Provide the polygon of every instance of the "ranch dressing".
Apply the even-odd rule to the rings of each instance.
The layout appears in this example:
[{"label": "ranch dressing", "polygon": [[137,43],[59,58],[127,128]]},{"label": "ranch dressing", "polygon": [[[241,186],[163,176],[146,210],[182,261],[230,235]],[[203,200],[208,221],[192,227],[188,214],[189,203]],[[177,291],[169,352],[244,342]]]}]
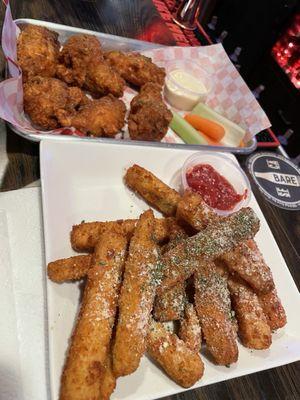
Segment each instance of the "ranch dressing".
[{"label": "ranch dressing", "polygon": [[201,80],[196,78],[189,73],[181,69],[175,69],[169,73],[166,78],[164,90],[164,94],[166,99],[170,105],[180,110],[184,110],[188,111],[192,109],[196,104],[202,100],[204,100],[208,92],[208,90],[204,84]]}]

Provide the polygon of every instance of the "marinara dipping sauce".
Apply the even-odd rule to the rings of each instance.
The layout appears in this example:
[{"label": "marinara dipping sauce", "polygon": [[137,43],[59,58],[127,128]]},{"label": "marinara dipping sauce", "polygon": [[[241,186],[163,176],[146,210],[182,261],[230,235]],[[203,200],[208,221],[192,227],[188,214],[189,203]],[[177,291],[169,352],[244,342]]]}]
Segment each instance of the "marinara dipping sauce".
[{"label": "marinara dipping sauce", "polygon": [[209,164],[201,163],[189,168],[186,172],[186,180],[189,187],[200,194],[206,204],[215,209],[226,211],[232,210],[235,206],[238,203],[247,196],[247,188],[242,195],[237,193],[228,180],[221,175]]}]

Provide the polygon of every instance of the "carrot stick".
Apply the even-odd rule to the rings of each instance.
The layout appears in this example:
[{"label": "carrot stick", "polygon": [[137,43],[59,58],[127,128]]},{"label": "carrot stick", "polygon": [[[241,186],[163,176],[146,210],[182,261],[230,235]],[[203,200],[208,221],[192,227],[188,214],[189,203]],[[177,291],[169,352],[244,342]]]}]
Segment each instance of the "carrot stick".
[{"label": "carrot stick", "polygon": [[199,115],[192,114],[188,114],[183,118],[191,125],[196,129],[199,130],[212,139],[218,142],[220,142],[222,138],[223,138],[225,134],[225,130],[223,126],[213,121],[199,116]]},{"label": "carrot stick", "polygon": [[196,131],[200,134],[198,135],[202,136],[208,143],[208,145],[218,146],[222,146],[223,145],[219,142],[213,139],[204,133],[199,130]]}]

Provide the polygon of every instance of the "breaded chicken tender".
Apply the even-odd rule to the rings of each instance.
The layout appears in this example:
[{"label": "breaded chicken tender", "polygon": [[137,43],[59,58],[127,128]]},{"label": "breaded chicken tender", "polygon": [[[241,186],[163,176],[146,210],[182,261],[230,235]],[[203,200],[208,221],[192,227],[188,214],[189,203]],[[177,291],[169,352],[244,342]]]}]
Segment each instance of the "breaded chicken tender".
[{"label": "breaded chicken tender", "polygon": [[115,233],[109,232],[102,235],[95,249],[91,267],[88,272],[88,278],[78,319],[71,339],[71,343],[61,379],[60,400],[84,400],[99,399],[101,391],[101,380],[105,375],[107,367],[107,355],[109,354],[110,344],[117,306],[117,302],[127,245],[126,238]]},{"label": "breaded chicken tender", "polygon": [[121,97],[124,91],[125,83],[124,79],[103,59],[100,42],[95,36],[83,34],[70,37],[65,44],[60,55],[60,63],[57,69],[57,76],[69,84],[75,84],[91,92],[93,96],[97,97],[111,94],[117,97]]},{"label": "breaded chicken tender", "polygon": [[202,376],[204,372],[204,365],[200,357],[200,355],[191,350],[186,344],[173,333],[169,332],[162,324],[152,320],[150,326],[149,333],[147,339],[147,350],[150,356],[162,367],[172,380],[183,387],[187,388],[193,386]]},{"label": "breaded chicken tender", "polygon": [[57,118],[59,111],[69,113],[74,111],[77,106],[84,103],[89,100],[80,89],[75,87],[69,87],[63,82],[55,78],[35,77],[31,80],[26,82],[23,87],[24,101],[24,110],[29,116],[34,124],[43,129],[53,129],[58,128],[60,124]]},{"label": "breaded chicken tender", "polygon": [[57,115],[62,126],[72,126],[84,133],[93,136],[99,137],[103,136],[110,137],[114,137],[122,128],[124,126],[126,109],[124,102],[110,95],[97,100],[91,101],[81,107],[77,112],[69,113],[64,110],[60,111]]},{"label": "breaded chicken tender", "polygon": [[17,45],[17,58],[23,74],[23,83],[36,76],[51,77],[55,77],[56,68],[58,63],[59,45],[57,33],[40,26],[32,25],[27,25],[21,32],[18,38]]},{"label": "breaded chicken tender", "polygon": [[128,120],[128,128],[131,139],[135,140],[156,141],[160,141],[166,134],[170,123],[172,119],[172,112],[168,109],[161,96],[161,87],[155,83],[148,83],[141,87],[140,93],[136,96],[135,96],[131,102],[131,108]]},{"label": "breaded chicken tender", "polygon": [[132,84],[140,87],[149,82],[157,83],[162,87],[164,83],[165,75],[165,69],[159,67],[152,62],[151,58],[149,58],[137,53],[123,53],[119,51],[112,51],[104,53],[104,57],[117,72],[128,82]]}]

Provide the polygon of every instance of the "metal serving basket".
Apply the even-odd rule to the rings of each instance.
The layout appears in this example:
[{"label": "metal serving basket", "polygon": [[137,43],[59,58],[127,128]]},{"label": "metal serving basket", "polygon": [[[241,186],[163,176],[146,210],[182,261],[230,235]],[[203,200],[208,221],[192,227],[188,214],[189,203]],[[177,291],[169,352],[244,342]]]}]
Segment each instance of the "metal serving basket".
[{"label": "metal serving basket", "polygon": [[[45,133],[29,133],[9,123],[9,125],[13,131],[22,137],[31,141],[38,142],[42,140],[73,141],[93,141],[99,143],[112,143],[128,145],[132,144],[144,146],[148,146],[174,148],[188,148],[198,150],[203,150],[229,152],[237,154],[250,154],[257,148],[257,142],[254,136],[243,148],[219,146],[199,145],[194,145],[175,143],[168,143],[149,141],[139,141],[119,139],[104,138],[82,137],[63,135],[54,135]],[[162,47],[162,45],[108,34],[49,22],[31,19],[18,19],[14,22],[21,27],[30,24],[43,26],[57,32],[59,35],[60,42],[64,43],[71,35],[83,33],[95,35],[101,41],[102,47],[106,50],[135,51],[142,51]]]}]

